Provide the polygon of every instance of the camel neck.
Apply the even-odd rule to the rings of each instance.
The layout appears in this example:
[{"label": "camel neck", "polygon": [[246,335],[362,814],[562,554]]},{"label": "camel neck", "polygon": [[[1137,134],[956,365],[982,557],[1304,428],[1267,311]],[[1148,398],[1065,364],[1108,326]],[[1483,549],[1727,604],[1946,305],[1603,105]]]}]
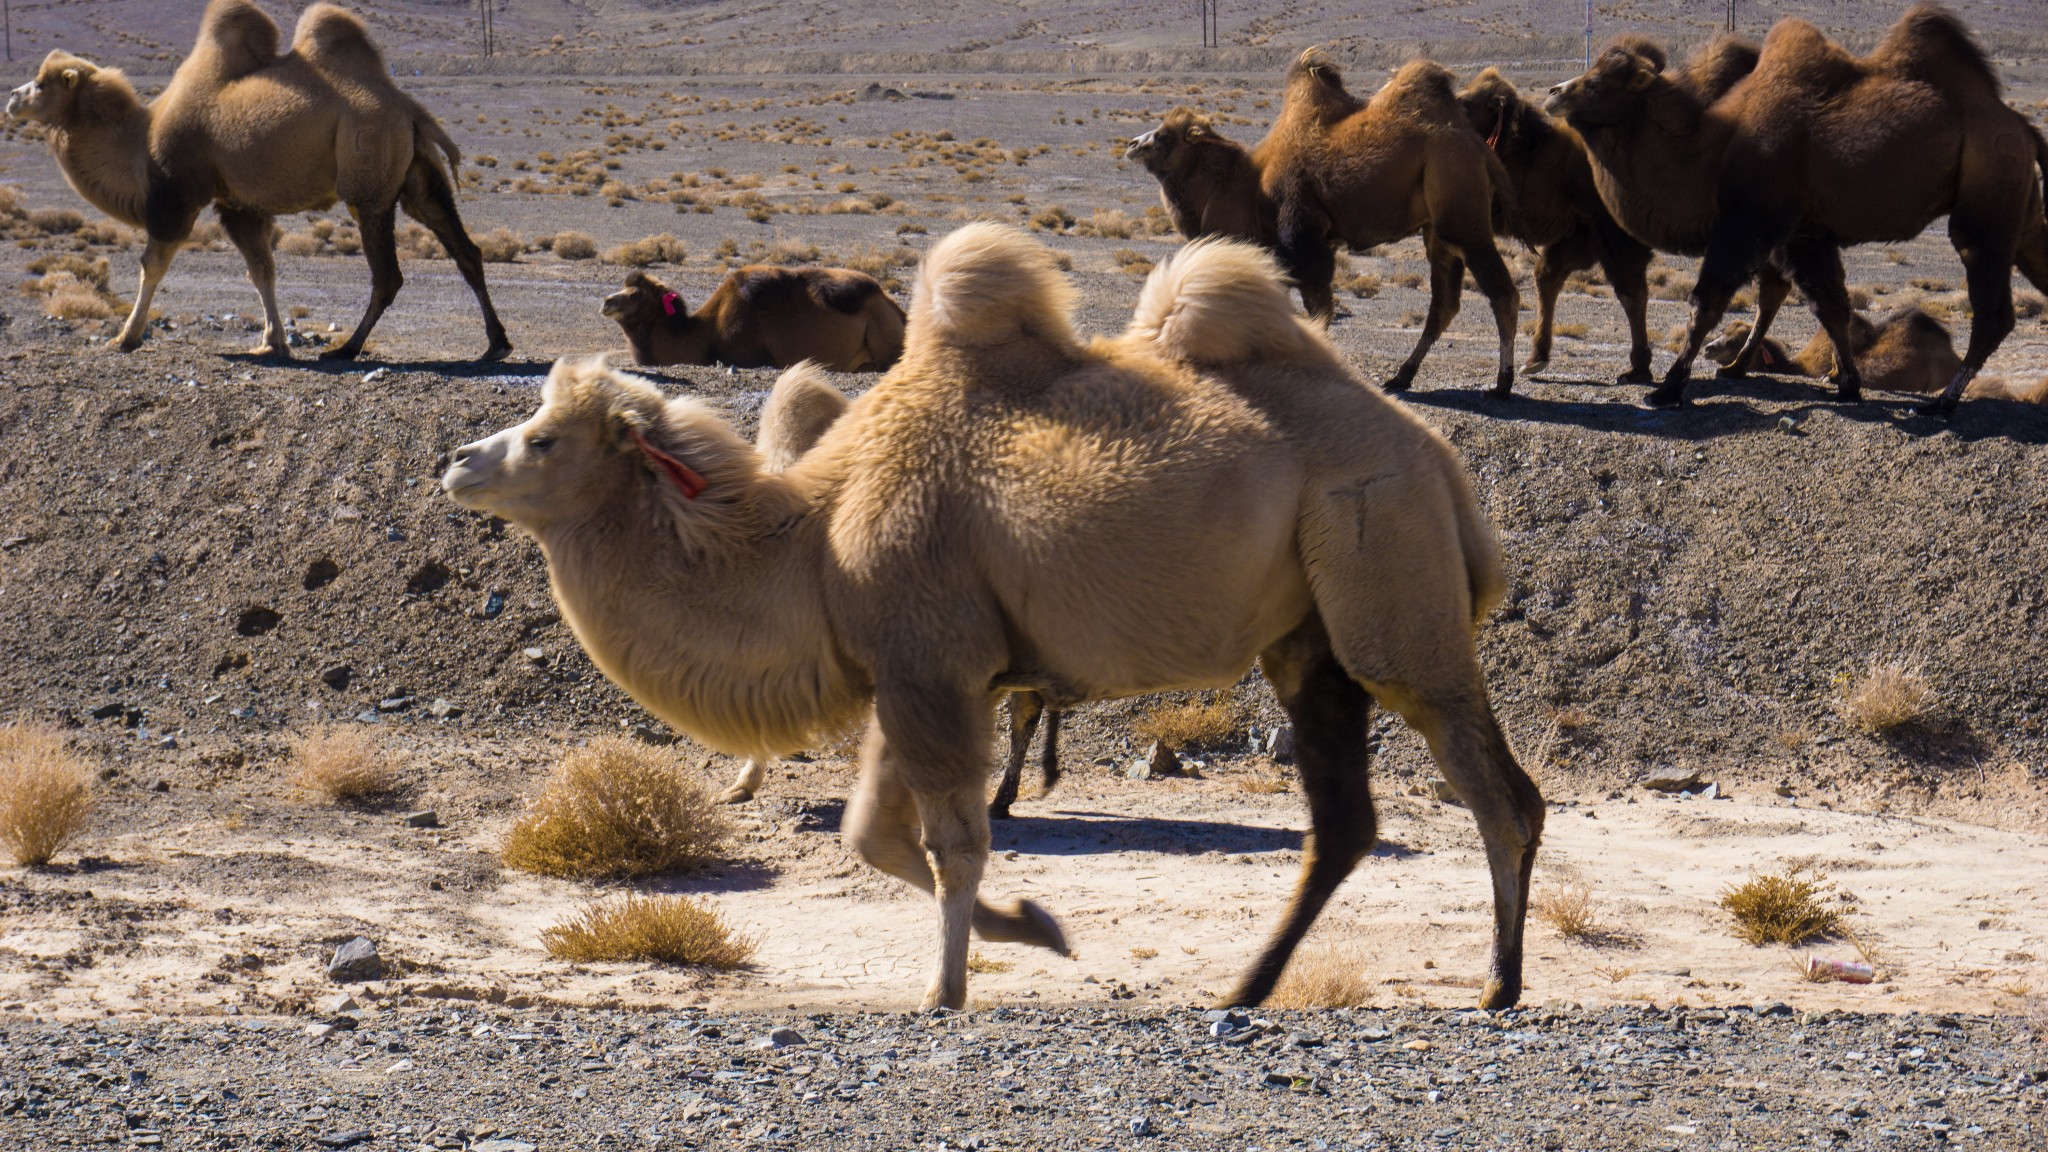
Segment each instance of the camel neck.
[{"label": "camel neck", "polygon": [[554,525],[538,533],[554,596],[573,632],[598,668],[650,712],[713,748],[734,755],[765,757],[802,749],[820,734],[852,721],[866,705],[867,682],[839,650],[819,581],[826,545],[819,517],[797,513],[748,540],[721,542],[716,560],[688,543],[653,488],[642,486],[613,503],[606,514],[570,525]]},{"label": "camel neck", "polygon": [[79,116],[74,123],[50,132],[51,149],[69,185],[90,203],[118,221],[136,227],[146,227],[147,176],[149,160],[150,110],[131,99],[125,108],[110,109],[104,114]]}]

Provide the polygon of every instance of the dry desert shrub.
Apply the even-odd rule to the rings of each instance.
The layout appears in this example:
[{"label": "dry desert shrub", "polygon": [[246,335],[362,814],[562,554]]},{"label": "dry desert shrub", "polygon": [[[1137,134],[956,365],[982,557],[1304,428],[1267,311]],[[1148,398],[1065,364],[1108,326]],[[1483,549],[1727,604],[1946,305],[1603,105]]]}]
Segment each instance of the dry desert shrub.
[{"label": "dry desert shrub", "polygon": [[526,250],[525,242],[517,233],[506,227],[498,227],[487,233],[474,238],[484,261],[494,263],[513,263]]},{"label": "dry desert shrub", "polygon": [[595,257],[597,250],[594,239],[587,234],[575,231],[565,231],[555,235],[549,246],[556,256],[568,260],[580,260]]},{"label": "dry desert shrub", "polygon": [[1353,942],[1325,942],[1307,943],[1295,953],[1286,971],[1265,1006],[1280,1009],[1308,1009],[1358,1007],[1369,1003],[1372,982],[1367,974],[1364,949]]},{"label": "dry desert shrub", "polygon": [[95,802],[90,768],[66,748],[60,733],[41,725],[16,725],[0,729],[0,838],[16,864],[27,866],[43,865],[85,828]]},{"label": "dry desert shrub", "polygon": [[1376,296],[1383,285],[1379,276],[1368,274],[1357,274],[1344,281],[1343,286],[1355,296],[1362,299]]},{"label": "dry desert shrub", "polygon": [[685,896],[627,895],[616,900],[593,903],[571,917],[542,931],[542,941],[552,957],[573,962],[637,961],[731,969],[747,965],[758,947],[757,938],[736,934],[719,913]]},{"label": "dry desert shrub", "polygon": [[577,878],[633,877],[686,870],[708,861],[732,834],[728,820],[699,784],[682,770],[673,754],[620,737],[604,737],[567,754],[508,835],[501,855],[508,866],[544,875]]},{"label": "dry desert shrub", "polygon": [[820,250],[814,243],[784,236],[778,236],[766,246],[763,258],[765,262],[786,265],[800,265],[816,263],[820,258]]},{"label": "dry desert shrub", "polygon": [[397,246],[400,253],[418,259],[435,260],[448,258],[446,251],[430,230],[416,223],[405,222],[398,228],[396,236]]},{"label": "dry desert shrub", "polygon": [[86,223],[82,214],[72,209],[32,209],[26,215],[29,223],[44,234],[65,234],[78,232]]},{"label": "dry desert shrub", "polygon": [[1143,254],[1131,249],[1118,249],[1112,253],[1112,257],[1122,271],[1133,276],[1141,278],[1148,276],[1154,266],[1152,261]]},{"label": "dry desert shrub", "polygon": [[1239,710],[1226,693],[1208,693],[1197,699],[1177,702],[1163,701],[1151,706],[1133,722],[1132,729],[1140,744],[1160,743],[1173,750],[1218,745],[1235,735],[1240,719]]},{"label": "dry desert shrub", "polygon": [[[90,285],[74,282],[55,284],[46,299],[45,310],[50,317],[67,320],[109,320],[117,314],[114,302],[110,302],[107,294]],[[68,274],[57,273],[51,275],[69,280]]]},{"label": "dry desert shrub", "polygon": [[363,802],[394,792],[398,779],[389,753],[375,734],[366,729],[324,726],[292,739],[290,755],[291,770],[288,781],[294,788],[317,795],[333,803]]},{"label": "dry desert shrub", "polygon": [[990,958],[977,950],[970,953],[967,963],[968,972],[979,974],[998,974],[1010,971],[1016,966],[1014,962]]},{"label": "dry desert shrub", "polygon": [[1048,205],[1033,213],[1029,219],[1029,226],[1034,230],[1064,232],[1075,224],[1075,216],[1061,205]]},{"label": "dry desert shrub", "polygon": [[1530,899],[1530,911],[1540,920],[1565,937],[1577,940],[1599,939],[1609,933],[1601,919],[1591,886],[1583,882],[1571,882],[1533,892]]},{"label": "dry desert shrub", "polygon": [[276,249],[283,254],[296,257],[308,257],[320,254],[325,248],[325,240],[312,230],[287,232],[277,240]]},{"label": "dry desert shrub", "polygon": [[680,264],[686,259],[686,245],[671,233],[663,233],[616,246],[604,252],[601,259],[604,264],[643,267],[657,263]]},{"label": "dry desert shrub", "polygon": [[1937,695],[1918,668],[1896,661],[1873,661],[1866,673],[1846,688],[1840,706],[1842,715],[1855,727],[1868,733],[1883,733],[1924,719],[1933,710]]},{"label": "dry desert shrub", "polygon": [[1718,903],[1734,917],[1736,936],[1753,945],[1776,944],[1797,945],[1814,938],[1836,936],[1842,931],[1842,912],[1821,903],[1834,888],[1823,874],[1808,874],[1804,865],[1793,865],[1783,875],[1758,873],[1740,885],[1728,886]]},{"label": "dry desert shrub", "polygon": [[1078,235],[1117,239],[1128,239],[1140,230],[1140,222],[1121,209],[1098,209],[1087,219],[1077,223],[1074,230]]}]

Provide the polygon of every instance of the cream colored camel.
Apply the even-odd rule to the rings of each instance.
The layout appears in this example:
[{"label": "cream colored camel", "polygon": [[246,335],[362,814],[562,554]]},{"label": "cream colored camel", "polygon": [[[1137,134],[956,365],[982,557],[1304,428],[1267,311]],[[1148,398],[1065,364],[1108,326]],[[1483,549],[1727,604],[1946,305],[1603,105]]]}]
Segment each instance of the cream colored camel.
[{"label": "cream colored camel", "polygon": [[789,470],[778,475],[708,409],[591,362],[557,364],[534,418],[455,452],[442,485],[462,505],[509,519],[538,539],[564,616],[599,668],[667,722],[728,753],[770,756],[866,714],[861,779],[846,808],[845,839],[869,864],[937,895],[941,939],[926,1006],[963,1006],[969,935],[1066,949],[1058,923],[1029,901],[1002,910],[977,899],[989,848],[983,772],[996,692],[1028,686],[1058,705],[1172,689],[1230,686],[1256,658],[1292,719],[1313,828],[1289,911],[1230,1001],[1255,1005],[1272,990],[1299,939],[1375,839],[1366,744],[1375,697],[1414,724],[1477,818],[1494,884],[1495,946],[1481,1004],[1503,1008],[1519,999],[1526,890],[1545,812],[1491,714],[1472,632],[1503,589],[1497,546],[1456,456],[1437,434],[1356,378],[1315,328],[1292,317],[1271,257],[1231,241],[1194,242],[1153,273],[1125,336],[1084,345],[1067,320],[1075,295],[1047,249],[1007,226],[973,224],[932,248],[914,293],[905,358]]},{"label": "cream colored camel", "polygon": [[246,0],[211,0],[193,51],[155,102],[143,106],[123,74],[61,51],[51,51],[33,80],[12,92],[7,113],[49,125],[52,149],[67,180],[80,195],[113,218],[147,231],[139,292],[119,336],[119,347],[132,352],[145,338],[151,302],[178,249],[187,242],[200,212],[211,203],[242,256],[264,306],[266,331],[256,352],[283,358],[290,353],[274,296],[273,217],[345,203],[356,218],[374,279],[369,306],[353,335],[322,358],[353,359],[402,284],[394,233],[397,206],[428,226],[454,259],[482,309],[489,346],[482,359],[502,359],[512,348],[487,294],[481,254],[460,223],[451,176],[460,152],[432,115],[398,89],[359,19],[324,2],[308,7],[298,23],[290,53],[279,56],[276,24]]}]

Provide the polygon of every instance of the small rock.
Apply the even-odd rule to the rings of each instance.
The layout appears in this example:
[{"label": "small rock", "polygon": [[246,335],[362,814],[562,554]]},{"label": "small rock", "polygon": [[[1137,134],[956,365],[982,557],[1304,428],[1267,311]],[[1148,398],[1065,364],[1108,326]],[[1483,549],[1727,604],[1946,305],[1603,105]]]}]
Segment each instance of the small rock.
[{"label": "small rock", "polygon": [[391,374],[388,367],[379,367],[363,374],[363,383],[375,383],[388,378]]},{"label": "small rock", "polygon": [[539,1152],[536,1144],[512,1139],[495,1138],[473,1142],[469,1147],[469,1152]]},{"label": "small rock", "polygon": [[89,714],[92,719],[108,719],[122,716],[127,709],[127,704],[118,701],[106,704],[92,710]]},{"label": "small rock", "polygon": [[1404,1043],[1401,1047],[1406,1050],[1420,1052],[1430,1051],[1432,1046],[1428,1040],[1418,1038]]},{"label": "small rock", "polygon": [[410,696],[401,696],[386,697],[378,701],[377,708],[380,712],[391,713],[403,711],[411,707],[413,700]]},{"label": "small rock", "polygon": [[332,995],[319,1002],[318,1007],[322,1014],[331,1016],[359,1009],[361,1004],[349,993],[341,992]]},{"label": "small rock", "polygon": [[306,1035],[316,1041],[324,1039],[338,1030],[334,1025],[327,1023],[308,1024],[305,1029]]},{"label": "small rock", "polygon": [[412,828],[437,828],[441,826],[436,810],[428,809],[405,814],[402,818],[403,825]]},{"label": "small rock", "polygon": [[1281,725],[1272,730],[1266,744],[1266,755],[1277,763],[1291,763],[1295,755],[1295,733],[1291,725]]},{"label": "small rock", "polygon": [[371,1133],[364,1129],[357,1129],[316,1137],[314,1142],[324,1148],[346,1148],[371,1139]]},{"label": "small rock", "polygon": [[493,591],[488,594],[482,609],[482,613],[487,619],[496,617],[502,613],[505,603],[505,597],[499,591]]},{"label": "small rock", "polygon": [[774,1028],[766,1038],[765,1042],[767,1046],[777,1049],[803,1045],[808,1041],[796,1030],[787,1026]]},{"label": "small rock", "polygon": [[403,1058],[389,1066],[385,1071],[389,1074],[402,1073],[414,1070],[416,1066],[413,1061],[408,1058]]},{"label": "small rock", "polygon": [[1128,1126],[1131,1135],[1135,1137],[1147,1137],[1155,1134],[1155,1130],[1151,1120],[1148,1116],[1140,1115],[1129,1119]]},{"label": "small rock", "polygon": [[1180,760],[1165,744],[1155,742],[1148,749],[1144,757],[1133,762],[1127,772],[1129,778],[1139,780],[1155,779],[1182,775]]},{"label": "small rock", "polygon": [[330,688],[336,690],[344,690],[352,680],[353,670],[351,666],[343,664],[329,667],[319,672],[319,679]]},{"label": "small rock", "polygon": [[338,947],[327,968],[329,977],[338,983],[360,982],[379,979],[383,972],[383,964],[374,943],[365,937],[358,936]]},{"label": "small rock", "polygon": [[1788,1016],[1793,1014],[1793,1009],[1788,1005],[1782,1002],[1771,1002],[1757,1009],[1757,1016]]},{"label": "small rock", "polygon": [[159,747],[165,749],[176,749],[178,746],[177,738],[173,735],[165,735],[158,742]]},{"label": "small rock", "polygon": [[530,661],[539,662],[545,659],[546,654],[544,649],[539,647],[528,647],[523,650],[523,655]]},{"label": "small rock", "polygon": [[1697,787],[1701,781],[1698,771],[1672,767],[1656,769],[1638,783],[1647,790],[1665,793],[1688,792]]},{"label": "small rock", "polygon": [[357,722],[368,724],[374,724],[380,721],[381,715],[374,709],[367,709],[356,714],[354,718]]},{"label": "small rock", "polygon": [[435,698],[430,705],[428,711],[435,719],[447,719],[457,717],[463,714],[464,708],[443,698]]},{"label": "small rock", "polygon": [[171,785],[167,780],[159,778],[153,781],[150,787],[150,791],[158,793],[168,793],[171,789]]},{"label": "small rock", "polygon": [[1778,426],[1779,431],[1786,434],[1795,436],[1804,434],[1797,419],[1789,415],[1779,417]]}]

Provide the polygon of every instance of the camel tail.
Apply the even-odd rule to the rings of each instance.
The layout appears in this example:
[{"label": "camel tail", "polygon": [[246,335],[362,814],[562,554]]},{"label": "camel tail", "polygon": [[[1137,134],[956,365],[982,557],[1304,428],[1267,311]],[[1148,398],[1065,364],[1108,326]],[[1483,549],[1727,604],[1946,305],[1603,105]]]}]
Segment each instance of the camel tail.
[{"label": "camel tail", "polygon": [[1218,236],[1193,241],[1162,263],[1148,277],[1127,332],[1128,337],[1146,341],[1163,354],[1192,363],[1230,363],[1251,360],[1300,360],[1327,357],[1327,350],[1294,316],[1286,292],[1286,284],[1271,253],[1247,243]]},{"label": "camel tail", "polygon": [[1059,268],[1051,251],[1018,229],[1002,224],[985,222],[966,225],[947,236],[929,251],[920,269],[908,315],[907,352],[926,346],[983,347],[1024,339],[1032,339],[1077,352],[1080,345],[1069,320],[1076,301],[1076,291]]},{"label": "camel tail", "polygon": [[1475,627],[1486,619],[1504,598],[1506,586],[1501,549],[1491,524],[1479,506],[1468,475],[1463,465],[1447,445],[1440,445],[1447,479],[1453,489],[1459,541],[1465,564]]},{"label": "camel tail", "polygon": [[414,123],[416,135],[415,159],[424,156],[449,181],[451,188],[459,187],[458,176],[461,154],[458,146],[434,116],[415,103]]}]

